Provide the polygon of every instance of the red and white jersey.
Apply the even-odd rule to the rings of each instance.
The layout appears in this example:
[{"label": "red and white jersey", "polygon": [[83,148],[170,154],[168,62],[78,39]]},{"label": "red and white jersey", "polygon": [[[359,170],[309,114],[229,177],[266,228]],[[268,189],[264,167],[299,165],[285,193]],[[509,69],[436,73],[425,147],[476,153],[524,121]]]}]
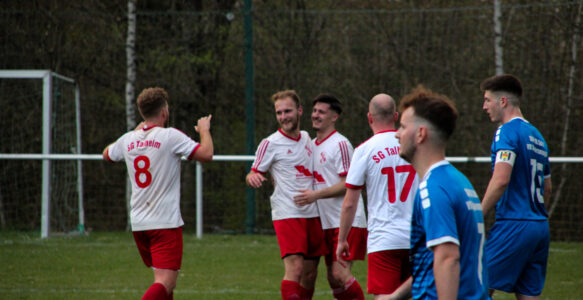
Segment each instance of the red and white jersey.
[{"label": "red and white jersey", "polygon": [[[313,139],[313,148],[314,152],[313,161],[314,190],[321,190],[335,185],[341,182],[341,178],[347,175],[350,164],[350,160],[354,150],[350,142],[342,135],[335,130],[328,136],[320,141]],[[340,223],[340,214],[344,196],[342,196],[320,199],[317,202],[320,217],[323,229],[338,228]],[[363,228],[367,227],[362,196],[360,196],[355,217],[352,226]]]},{"label": "red and white jersey", "polygon": [[112,161],[118,161],[125,160],[130,180],[132,184],[131,209],[131,223],[133,231],[174,228],[184,225],[181,215],[180,208],[180,178],[181,158],[186,157],[190,160],[200,145],[182,132],[174,128],[146,127],[140,130],[130,131],[122,136],[108,148],[107,158]]},{"label": "red and white jersey", "polygon": [[255,160],[252,166],[252,170],[263,174],[270,173],[273,178],[275,187],[270,199],[272,211],[272,220],[278,220],[292,218],[310,218],[318,216],[318,212],[316,202],[305,206],[299,206],[294,203],[293,198],[295,195],[300,194],[300,190],[312,189],[312,156],[311,141],[309,135],[306,131],[301,131],[297,139],[288,136],[280,129],[263,140],[262,140],[257,150]]},{"label": "red and white jersey", "polygon": [[383,250],[410,249],[410,234],[413,203],[419,180],[413,167],[399,156],[399,144],[395,136],[396,131],[392,130],[377,133],[355,149],[351,164],[346,181],[346,187],[354,189],[361,189],[366,183],[367,191],[368,225],[368,236],[367,247],[369,253]]}]

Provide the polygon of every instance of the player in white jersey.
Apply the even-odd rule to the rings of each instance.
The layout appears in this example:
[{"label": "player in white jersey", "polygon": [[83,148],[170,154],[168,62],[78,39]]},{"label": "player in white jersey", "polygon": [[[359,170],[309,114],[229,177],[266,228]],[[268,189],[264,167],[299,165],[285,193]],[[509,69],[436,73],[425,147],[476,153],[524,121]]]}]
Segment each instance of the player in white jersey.
[{"label": "player in white jersey", "polygon": [[281,256],[284,264],[285,272],[281,285],[282,299],[311,299],[314,292],[315,281],[317,274],[317,263],[320,256],[327,254],[324,242],[324,235],[318,215],[316,203],[301,206],[294,203],[293,197],[303,190],[310,189],[312,185],[312,156],[311,141],[307,132],[301,131],[299,127],[302,110],[299,97],[292,89],[275,93],[272,97],[280,129],[262,141],[257,149],[256,157],[251,170],[246,177],[247,184],[254,188],[259,188],[267,180],[265,176],[268,171],[272,175],[274,186],[274,191],[271,197],[272,218],[280,249]]},{"label": "player in white jersey", "polygon": [[335,254],[338,238],[340,219],[340,212],[346,189],[345,180],[350,164],[353,148],[349,141],[335,129],[335,123],[342,111],[340,102],[335,96],[322,94],[313,99],[312,126],[318,136],[312,140],[313,154],[313,164],[314,190],[303,190],[301,194],[295,196],[294,201],[299,205],[306,205],[317,201],[320,218],[326,239],[326,244],[330,253],[325,257],[329,285],[332,289],[334,298],[338,300],[349,299],[365,299],[362,289],[351,272],[352,260],[363,260],[366,254],[366,219],[362,197],[359,198],[358,207],[348,238],[350,246],[350,257],[343,258],[347,261],[346,267],[338,262]]},{"label": "player in white jersey", "polygon": [[145,293],[142,299],[172,299],[182,258],[182,228],[183,222],[180,211],[180,165],[182,157],[203,161],[212,161],[213,146],[210,130],[210,115],[199,119],[195,128],[201,138],[200,144],[194,141],[177,129],[167,127],[169,114],[168,107],[168,95],[163,88],[147,88],[139,96],[137,102],[140,113],[144,120],[136,130],[126,133],[115,142],[106,147],[103,152],[104,159],[111,161],[125,161],[132,186],[131,205],[131,222],[134,238],[142,259],[147,266],[153,268],[154,282]]},{"label": "player in white jersey", "polygon": [[399,145],[395,137],[395,123],[398,119],[393,98],[385,94],[380,94],[373,97],[370,102],[367,118],[374,135],[355,149],[350,168],[346,180],[347,190],[342,209],[337,254],[340,261],[346,255],[349,248],[346,238],[357,209],[358,196],[365,184],[367,188],[368,230],[368,293],[375,295],[375,299],[384,297],[392,292],[410,276],[409,254],[412,206],[418,181],[415,171],[411,165],[398,156]]}]

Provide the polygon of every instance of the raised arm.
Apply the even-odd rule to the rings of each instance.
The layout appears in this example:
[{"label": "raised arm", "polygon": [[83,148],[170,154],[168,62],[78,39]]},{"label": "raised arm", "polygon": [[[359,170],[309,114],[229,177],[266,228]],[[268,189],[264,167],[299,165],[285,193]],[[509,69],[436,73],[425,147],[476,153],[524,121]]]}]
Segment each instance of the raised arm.
[{"label": "raised arm", "polygon": [[203,162],[207,162],[212,161],[212,159],[214,152],[212,137],[210,133],[210,122],[213,115],[208,115],[208,116],[200,118],[197,123],[195,127],[196,132],[198,132],[200,136],[200,146],[198,150],[194,154],[193,159]]}]

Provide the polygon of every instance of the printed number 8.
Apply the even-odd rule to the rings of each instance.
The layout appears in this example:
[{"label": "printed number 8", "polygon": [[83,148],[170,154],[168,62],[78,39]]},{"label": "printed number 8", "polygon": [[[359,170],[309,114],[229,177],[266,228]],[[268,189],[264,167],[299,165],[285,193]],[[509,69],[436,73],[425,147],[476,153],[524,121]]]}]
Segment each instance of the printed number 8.
[{"label": "printed number 8", "polygon": [[[151,184],[152,179],[152,175],[148,170],[150,166],[150,162],[149,157],[141,155],[143,156],[138,156],[134,161],[135,177],[135,181],[138,187],[143,188],[145,188]],[[141,181],[141,174],[145,174],[145,181]],[[140,166],[140,162],[142,162],[143,160],[143,166]]]}]

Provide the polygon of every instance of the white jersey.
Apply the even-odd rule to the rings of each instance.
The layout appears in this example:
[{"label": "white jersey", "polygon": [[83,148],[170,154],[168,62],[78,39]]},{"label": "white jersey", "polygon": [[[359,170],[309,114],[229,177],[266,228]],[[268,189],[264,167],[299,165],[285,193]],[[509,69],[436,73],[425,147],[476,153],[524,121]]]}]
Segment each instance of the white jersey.
[{"label": "white jersey", "polygon": [[346,183],[347,188],[360,189],[366,184],[367,188],[368,228],[368,235],[367,248],[369,253],[383,250],[410,249],[410,236],[413,201],[417,190],[419,180],[412,166],[399,156],[399,144],[395,136],[395,131],[384,131],[376,134],[355,149],[350,169],[347,176]]},{"label": "white jersey", "polygon": [[[354,150],[350,142],[341,134],[334,130],[332,133],[321,141],[313,139],[313,145],[314,154],[313,158],[314,168],[313,174],[314,178],[314,190],[321,190],[338,184],[347,173],[350,165],[350,160]],[[338,228],[340,223],[340,214],[344,196],[319,199],[317,204],[323,229]],[[360,196],[355,217],[352,226],[363,228],[367,227],[362,196]]]},{"label": "white jersey", "polygon": [[300,194],[300,190],[312,189],[312,156],[311,141],[309,135],[306,131],[301,131],[297,139],[292,138],[288,136],[280,129],[263,140],[262,140],[257,150],[255,160],[252,167],[253,171],[264,174],[269,172],[274,180],[274,191],[270,199],[272,211],[272,220],[278,220],[292,218],[307,218],[318,217],[318,212],[316,203],[303,206],[296,205],[293,200],[294,196]]},{"label": "white jersey", "polygon": [[177,228],[184,224],[180,211],[180,179],[181,157],[191,158],[200,145],[179,130],[173,128],[147,127],[139,130],[131,131],[122,136],[108,148],[107,158],[112,161],[118,161],[125,160],[130,180],[132,184],[131,207],[131,223],[133,231],[140,231],[158,229]]}]

